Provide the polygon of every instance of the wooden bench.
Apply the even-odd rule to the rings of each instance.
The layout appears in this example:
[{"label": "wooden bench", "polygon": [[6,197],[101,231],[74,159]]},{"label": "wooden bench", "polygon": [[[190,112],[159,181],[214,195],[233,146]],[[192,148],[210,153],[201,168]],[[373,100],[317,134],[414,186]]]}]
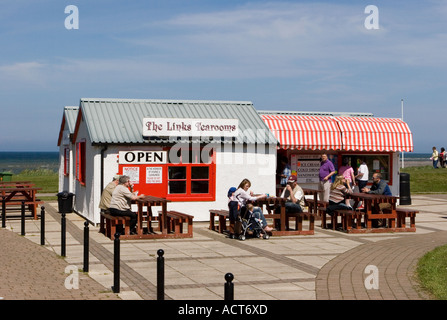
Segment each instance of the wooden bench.
[{"label": "wooden bench", "polygon": [[[416,231],[415,222],[415,218],[419,211],[417,210],[406,208],[397,208],[396,210],[397,216],[397,220],[396,227],[399,228],[404,229],[408,231]],[[406,228],[406,218],[410,218],[410,228]]]},{"label": "wooden bench", "polygon": [[114,216],[107,212],[101,212],[100,219],[100,227],[99,232],[103,234],[113,240],[115,239],[115,233],[117,232],[117,228],[122,230],[121,234],[126,235],[130,235],[130,217],[126,216]]},{"label": "wooden bench", "polygon": [[360,229],[362,228],[361,224],[362,212],[358,211],[350,210],[335,210],[334,213],[335,218],[332,223],[333,223],[333,229],[335,229],[336,228],[338,216],[342,217],[341,218],[342,228],[345,231],[349,232],[352,228],[353,221],[355,220],[355,229]]},{"label": "wooden bench", "polygon": [[[286,213],[286,229],[290,231],[289,223],[290,219],[295,219],[295,227],[294,231],[299,231],[300,233],[299,234],[303,234],[313,235],[314,233],[314,228],[315,214],[308,212],[302,212],[298,213]],[[303,230],[303,219],[307,219],[309,221],[309,225],[308,230]]]},{"label": "wooden bench", "polygon": [[[211,209],[209,210],[210,214],[210,224],[209,229],[214,231],[218,231],[219,233],[223,233],[227,228],[227,222],[226,224],[227,218],[229,221],[229,210],[223,210]],[[218,227],[215,226],[215,219],[217,216],[219,223]]]},{"label": "wooden bench", "polygon": [[[168,219],[169,217],[168,226],[168,233],[173,231],[174,229],[174,233],[179,236],[184,237],[193,237],[193,216],[183,213],[176,211],[168,211],[166,212]],[[187,223],[188,230],[187,233],[183,233],[183,223]],[[161,211],[158,213],[161,214]]]},{"label": "wooden bench", "polygon": [[[328,207],[329,203],[328,201],[318,200],[315,204],[315,200],[312,198],[305,198],[305,202],[308,208],[308,212],[310,213],[314,213],[315,215],[315,219],[319,220],[323,220],[323,214],[325,214],[324,210],[320,210],[322,209],[326,209]],[[321,226],[323,227],[323,222]]]}]

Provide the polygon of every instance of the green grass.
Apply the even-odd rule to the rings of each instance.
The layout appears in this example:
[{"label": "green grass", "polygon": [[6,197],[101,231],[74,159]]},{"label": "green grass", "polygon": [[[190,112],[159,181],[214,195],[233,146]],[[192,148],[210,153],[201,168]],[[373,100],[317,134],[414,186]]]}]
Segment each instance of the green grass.
[{"label": "green grass", "polygon": [[443,168],[435,169],[431,166],[422,166],[420,167],[410,167],[402,169],[401,168],[401,172],[408,173],[410,176],[410,190],[411,194],[434,193],[447,193],[447,168]]},{"label": "green grass", "polygon": [[36,187],[43,188],[37,193],[51,193],[55,196],[45,197],[38,197],[42,200],[56,200],[57,198],[56,194],[58,193],[58,173],[51,170],[45,169],[37,169],[35,170],[25,170],[18,174],[12,176],[12,181],[30,181],[35,184]]},{"label": "green grass", "polygon": [[421,283],[422,287],[432,294],[436,299],[443,300],[447,300],[447,245],[443,245],[426,254],[419,260],[417,268],[417,275]]}]

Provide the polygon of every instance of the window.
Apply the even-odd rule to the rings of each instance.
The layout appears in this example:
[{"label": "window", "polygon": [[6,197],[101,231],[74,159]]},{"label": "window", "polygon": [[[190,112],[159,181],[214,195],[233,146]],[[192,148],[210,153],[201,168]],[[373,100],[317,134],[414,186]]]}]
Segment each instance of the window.
[{"label": "window", "polygon": [[214,175],[215,171],[215,164],[213,160],[213,149],[195,148],[182,148],[174,153],[170,153],[172,157],[169,159],[168,168],[168,183],[167,198],[174,200],[209,200],[214,199],[215,181]]},{"label": "window", "polygon": [[86,143],[85,141],[81,141],[76,144],[76,179],[82,184],[80,185],[85,185],[86,181],[85,179],[86,177]]},{"label": "window", "polygon": [[379,173],[382,175],[382,179],[387,181],[390,184],[392,184],[392,167],[391,160],[392,158],[390,154],[347,154],[342,156],[342,158],[349,158],[351,167],[353,168],[356,173],[363,159],[364,159],[367,165],[369,173],[369,181],[372,181],[372,175],[375,173]]},{"label": "window", "polygon": [[124,174],[129,172],[134,168],[138,177],[134,180],[139,182],[134,184],[134,188],[142,194],[164,197],[172,201],[211,201],[215,200],[215,184],[216,166],[214,158],[214,152],[212,148],[188,147],[183,146],[180,148],[165,148],[164,151],[167,151],[168,159],[166,163],[148,164],[119,164],[119,173]]}]

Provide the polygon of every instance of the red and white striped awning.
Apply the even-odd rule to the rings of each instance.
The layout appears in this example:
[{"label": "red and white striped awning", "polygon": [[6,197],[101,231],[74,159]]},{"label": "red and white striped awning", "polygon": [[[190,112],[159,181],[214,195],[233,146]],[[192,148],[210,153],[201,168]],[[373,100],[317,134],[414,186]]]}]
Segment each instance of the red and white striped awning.
[{"label": "red and white striped awning", "polygon": [[378,151],[394,152],[401,151],[409,152],[413,151],[413,143],[412,134],[407,124],[400,119],[384,118],[360,117],[305,116],[299,115],[283,115],[261,114],[261,117],[280,143],[280,148],[286,149],[315,150]]},{"label": "red and white striped awning", "polygon": [[400,119],[390,118],[356,117],[335,117],[341,131],[344,150],[375,151],[389,151],[398,152],[402,151],[409,152],[413,152],[413,143],[412,134],[407,124]]},{"label": "red and white striped awning", "polygon": [[339,128],[333,117],[327,116],[312,116],[290,115],[275,115],[261,114],[262,118],[280,143],[280,148],[287,149],[314,150],[335,150],[342,149],[342,142]]}]

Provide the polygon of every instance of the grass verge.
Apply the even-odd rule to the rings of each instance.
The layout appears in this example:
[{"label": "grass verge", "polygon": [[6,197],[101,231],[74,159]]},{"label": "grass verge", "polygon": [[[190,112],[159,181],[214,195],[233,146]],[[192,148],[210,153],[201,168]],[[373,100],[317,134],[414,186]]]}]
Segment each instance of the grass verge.
[{"label": "grass verge", "polygon": [[422,287],[433,295],[436,299],[443,300],[447,300],[447,244],[436,248],[426,254],[419,260],[417,268],[417,275]]},{"label": "grass verge", "polygon": [[447,181],[447,168],[443,168],[435,169],[431,166],[421,166],[419,167],[410,167],[402,169],[401,168],[401,172],[410,174],[410,190],[412,194],[433,193],[447,193],[447,183],[444,182]]}]

